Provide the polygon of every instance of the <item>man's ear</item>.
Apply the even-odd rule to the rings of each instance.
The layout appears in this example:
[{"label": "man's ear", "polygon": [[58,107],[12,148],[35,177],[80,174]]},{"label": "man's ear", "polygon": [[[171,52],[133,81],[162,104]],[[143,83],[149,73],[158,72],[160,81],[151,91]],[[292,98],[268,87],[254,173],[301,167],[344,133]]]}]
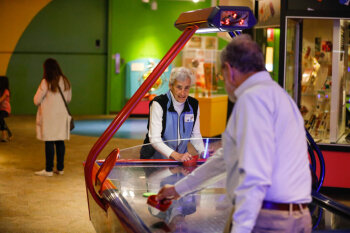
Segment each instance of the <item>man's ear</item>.
[{"label": "man's ear", "polygon": [[224,65],[225,68],[228,73],[228,77],[229,79],[228,81],[232,83],[233,81],[233,70],[231,66],[228,62],[225,62]]}]

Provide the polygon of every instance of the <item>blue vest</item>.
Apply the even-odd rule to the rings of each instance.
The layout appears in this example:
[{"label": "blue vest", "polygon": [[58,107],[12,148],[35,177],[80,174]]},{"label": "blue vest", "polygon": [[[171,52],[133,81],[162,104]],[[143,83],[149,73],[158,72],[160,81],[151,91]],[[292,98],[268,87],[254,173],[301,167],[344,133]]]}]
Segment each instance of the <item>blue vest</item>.
[{"label": "blue vest", "polygon": [[[155,97],[150,103],[150,107],[154,100],[159,103],[163,110],[162,127],[162,131],[161,136],[163,141],[175,140],[165,144],[179,153],[183,153],[187,152],[187,145],[190,140],[182,140],[178,145],[178,123],[179,127],[180,139],[190,139],[196,119],[197,115],[198,107],[198,101],[195,99],[189,96],[184,104],[184,108],[179,117],[178,113],[175,110],[173,105],[171,95],[169,90],[168,93]],[[141,158],[160,159],[166,159],[166,157],[161,154],[157,151],[153,149],[153,152],[152,149],[154,147],[149,146],[148,150],[144,151],[143,152],[141,148]],[[144,144],[149,143],[149,138],[147,133]],[[147,128],[149,129],[149,118]]]}]

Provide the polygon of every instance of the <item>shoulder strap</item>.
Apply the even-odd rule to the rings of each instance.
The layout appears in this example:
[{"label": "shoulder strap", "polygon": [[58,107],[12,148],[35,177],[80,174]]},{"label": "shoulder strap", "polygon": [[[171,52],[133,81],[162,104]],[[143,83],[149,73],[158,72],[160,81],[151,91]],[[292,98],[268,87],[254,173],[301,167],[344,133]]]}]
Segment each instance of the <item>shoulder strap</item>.
[{"label": "shoulder strap", "polygon": [[66,101],[63,95],[61,88],[58,86],[59,91],[62,98],[64,102],[66,108],[69,115],[71,115],[71,114]]}]

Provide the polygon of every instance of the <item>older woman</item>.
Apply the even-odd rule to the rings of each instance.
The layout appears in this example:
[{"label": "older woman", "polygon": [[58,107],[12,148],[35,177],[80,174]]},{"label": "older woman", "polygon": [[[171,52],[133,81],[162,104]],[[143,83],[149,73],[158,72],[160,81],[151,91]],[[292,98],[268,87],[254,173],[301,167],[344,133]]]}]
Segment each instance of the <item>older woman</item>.
[{"label": "older woman", "polygon": [[[148,123],[148,131],[144,143],[146,144],[150,142],[153,145],[144,146],[141,151],[141,159],[166,159],[171,158],[178,161],[187,161],[193,157],[187,151],[188,140],[181,140],[192,138],[201,139],[199,116],[199,108],[197,100],[189,96],[190,87],[194,83],[195,78],[192,72],[188,69],[184,67],[180,67],[172,69],[169,82],[169,91],[165,94],[155,97],[150,104],[150,113]],[[191,140],[191,142],[197,151],[201,154],[204,150],[204,146],[202,140]]]}]

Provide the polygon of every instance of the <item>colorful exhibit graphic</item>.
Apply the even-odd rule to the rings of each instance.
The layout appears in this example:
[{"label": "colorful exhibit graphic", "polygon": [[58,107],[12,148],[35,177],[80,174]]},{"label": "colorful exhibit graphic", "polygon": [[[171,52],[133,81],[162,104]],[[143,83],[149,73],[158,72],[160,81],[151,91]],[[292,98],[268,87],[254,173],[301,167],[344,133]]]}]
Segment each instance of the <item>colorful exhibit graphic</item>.
[{"label": "colorful exhibit graphic", "polygon": [[[139,59],[131,61],[127,63],[126,72],[126,93],[125,97],[128,99],[130,98],[147,78],[159,62],[159,59],[151,58],[142,58],[144,59]],[[168,86],[171,69],[172,65],[170,65],[152,87],[146,96],[147,98],[152,96],[157,95],[163,94],[167,92],[169,88]]]}]

